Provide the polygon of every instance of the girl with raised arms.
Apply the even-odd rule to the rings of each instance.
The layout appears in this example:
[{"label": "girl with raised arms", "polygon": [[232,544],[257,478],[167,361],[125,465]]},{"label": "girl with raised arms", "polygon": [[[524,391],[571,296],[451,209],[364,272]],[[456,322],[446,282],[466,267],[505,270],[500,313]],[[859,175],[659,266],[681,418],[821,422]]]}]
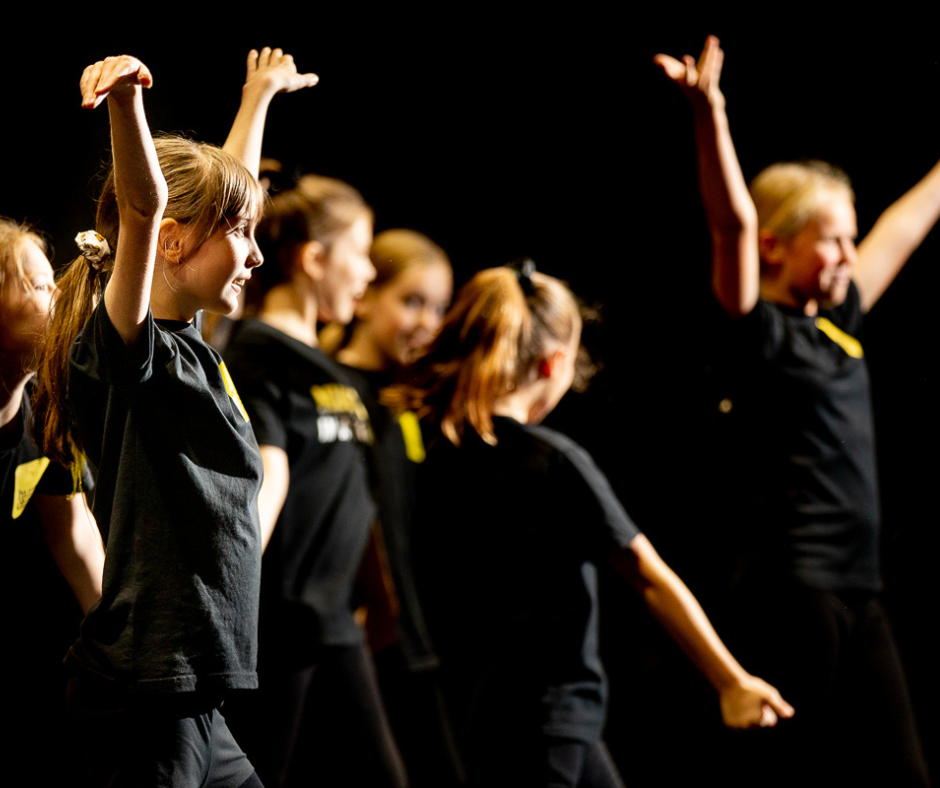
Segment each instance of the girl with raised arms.
[{"label": "girl with raised arms", "polygon": [[607,684],[598,651],[597,610],[598,570],[610,565],[639,591],[649,609],[719,693],[723,719],[729,727],[771,726],[794,712],[773,687],[747,673],[724,647],[695,598],[630,520],[603,475],[584,450],[559,433],[539,425],[571,386],[577,372],[581,327],[578,305],[565,284],[527,268],[495,268],[479,272],[460,292],[429,352],[413,365],[407,383],[392,388],[386,397],[397,409],[413,411],[439,429],[420,472],[415,540],[418,578],[456,721],[463,726],[471,786],[618,786],[623,784],[602,741]]},{"label": "girl with raised arms", "polygon": [[261,785],[252,767],[226,727],[218,707],[229,690],[254,687],[260,546],[256,499],[263,468],[248,418],[219,355],[204,344],[192,322],[199,309],[231,312],[245,283],[262,260],[253,236],[264,198],[255,176],[233,153],[247,158],[259,147],[265,109],[273,93],[314,84],[315,75],[298,75],[290,57],[268,49],[251,53],[241,109],[225,150],[175,137],[151,138],[141,94],[153,82],[148,68],[130,56],[111,57],[87,67],[81,79],[82,105],[91,109],[108,99],[114,164],[99,199],[95,232],[83,235],[82,253],[63,274],[35,400],[40,443],[45,454],[72,466],[86,458],[97,479],[93,507],[107,544],[102,599],[88,614],[67,660],[72,673],[69,706],[87,740],[88,785],[240,787]]},{"label": "girl with raised arms", "polygon": [[747,604],[764,611],[765,635],[748,625],[748,637],[760,644],[759,664],[801,712],[783,736],[765,740],[774,749],[780,785],[807,784],[925,785],[929,782],[899,657],[880,599],[879,538],[880,514],[869,381],[861,338],[862,316],[872,308],[940,216],[940,165],[887,209],[858,247],[854,194],[844,173],[822,162],[777,164],[765,169],[746,187],[730,134],[719,80],[724,56],[717,39],[709,36],[699,60],[658,55],[655,62],[685,94],[693,107],[701,190],[712,239],[712,289],[719,304],[735,323],[731,327],[742,367],[760,388],[755,396],[764,417],[759,429],[763,510],[760,522],[767,532],[764,552],[745,576]]}]

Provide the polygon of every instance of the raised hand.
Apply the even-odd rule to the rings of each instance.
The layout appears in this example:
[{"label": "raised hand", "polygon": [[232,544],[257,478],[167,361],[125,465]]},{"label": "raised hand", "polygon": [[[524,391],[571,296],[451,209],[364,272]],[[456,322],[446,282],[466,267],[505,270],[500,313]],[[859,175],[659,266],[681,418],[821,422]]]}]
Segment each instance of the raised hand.
[{"label": "raised hand", "polygon": [[720,703],[723,722],[727,727],[735,729],[744,729],[775,726],[780,718],[791,718],[795,710],[781,696],[776,689],[757,677],[748,676],[744,680],[720,691]]},{"label": "raised hand", "polygon": [[672,81],[678,85],[692,102],[696,103],[703,98],[711,105],[724,105],[724,99],[719,87],[719,82],[724,56],[717,37],[709,36],[706,40],[701,54],[697,62],[689,55],[684,55],[681,61],[664,54],[656,54],[654,61]]},{"label": "raised hand", "polygon": [[107,58],[89,66],[84,70],[80,83],[83,108],[96,108],[109,95],[117,95],[134,92],[138,87],[149,88],[153,81],[148,68],[139,60],[131,56],[124,55]]},{"label": "raised hand", "polygon": [[259,52],[251,49],[248,56],[247,67],[246,86],[260,85],[277,92],[291,92],[316,85],[320,78],[314,73],[302,74],[298,72],[292,56],[284,53],[280,48],[273,49],[266,47]]}]

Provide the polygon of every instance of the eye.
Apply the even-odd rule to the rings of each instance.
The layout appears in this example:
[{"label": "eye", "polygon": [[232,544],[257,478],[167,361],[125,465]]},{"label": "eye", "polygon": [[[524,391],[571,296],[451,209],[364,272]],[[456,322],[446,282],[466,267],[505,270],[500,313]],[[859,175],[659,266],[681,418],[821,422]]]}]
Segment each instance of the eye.
[{"label": "eye", "polygon": [[404,298],[404,305],[410,309],[418,310],[422,308],[424,304],[424,299],[415,294],[410,294]]}]

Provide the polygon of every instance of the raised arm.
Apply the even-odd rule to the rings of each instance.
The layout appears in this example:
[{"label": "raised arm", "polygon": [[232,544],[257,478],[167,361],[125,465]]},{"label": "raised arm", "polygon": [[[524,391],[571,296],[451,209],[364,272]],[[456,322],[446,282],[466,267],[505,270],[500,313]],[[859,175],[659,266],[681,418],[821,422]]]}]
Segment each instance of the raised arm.
[{"label": "raised arm", "polygon": [[854,277],[860,293],[863,311],[867,311],[875,304],[940,217],[940,163],[937,163],[924,178],[885,211],[859,246]]},{"label": "raised arm", "polygon": [[717,38],[709,36],[698,61],[687,55],[680,61],[663,54],[656,55],[654,61],[673,82],[677,84],[689,100],[693,110],[698,157],[699,183],[712,239],[712,288],[719,302],[727,313],[735,317],[749,313],[756,305],[759,295],[759,264],[757,234],[757,215],[741,171],[729,130],[724,97],[718,86],[724,57]]},{"label": "raised arm", "polygon": [[69,497],[57,495],[35,495],[34,500],[42,522],[46,542],[56,564],[75,595],[84,613],[101,597],[104,553],[101,537],[93,517],[90,512],[83,494],[79,493]]},{"label": "raised arm", "polygon": [[242,90],[242,100],[232,128],[224,145],[224,150],[236,157],[257,177],[259,171],[262,142],[267,111],[273,95],[280,92],[291,92],[317,84],[318,76],[312,73],[304,74],[298,73],[292,56],[280,50],[266,47],[259,52],[252,49],[248,56],[246,80]]},{"label": "raised arm", "polygon": [[138,60],[127,55],[106,59],[86,68],[81,80],[82,104],[84,108],[95,108],[107,97],[110,116],[115,187],[120,219],[120,227],[112,274],[105,293],[105,303],[110,320],[128,345],[135,340],[147,315],[160,224],[167,201],[167,191],[143,108],[142,90],[153,83],[149,70]]},{"label": "raised arm", "polygon": [[682,581],[665,563],[645,536],[640,535],[610,560],[613,565],[641,594],[649,610],[707,679],[719,694],[722,715],[725,725],[732,728],[770,727],[776,724],[778,717],[788,718],[793,715],[793,708],[783,700],[775,688],[746,672],[730,653],[718,636],[698,602]]}]

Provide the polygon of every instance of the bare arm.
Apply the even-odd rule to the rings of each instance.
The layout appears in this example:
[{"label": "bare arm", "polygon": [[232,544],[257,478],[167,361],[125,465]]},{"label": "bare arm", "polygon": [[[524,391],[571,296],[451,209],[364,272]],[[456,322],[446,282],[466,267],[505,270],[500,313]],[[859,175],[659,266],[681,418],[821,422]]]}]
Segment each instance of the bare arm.
[{"label": "bare arm", "polygon": [[223,149],[237,158],[257,177],[259,172],[262,142],[267,111],[273,96],[280,92],[291,92],[318,84],[317,74],[298,74],[292,55],[265,47],[260,53],[252,49],[248,56],[246,81],[243,87],[240,107]]},{"label": "bare arm", "polygon": [[101,596],[104,559],[104,551],[99,531],[82,493],[70,497],[55,495],[35,495],[34,500],[43,524],[45,539],[56,564],[73,591],[82,609],[86,613]]},{"label": "bare arm", "polygon": [[770,727],[776,724],[778,717],[791,717],[794,711],[773,687],[746,672],[734,658],[722,642],[696,599],[677,575],[666,565],[645,536],[639,534],[630,545],[611,558],[611,563],[640,593],[650,611],[712,685],[719,694],[723,721],[730,728]]},{"label": "bare arm", "polygon": [[854,275],[860,293],[863,311],[867,311],[876,303],[936,222],[940,216],[940,163],[937,163],[924,178],[885,211],[859,246],[857,262]]},{"label": "bare arm", "polygon": [[680,61],[660,53],[653,60],[688,98],[693,109],[698,158],[699,183],[712,240],[712,288],[719,302],[728,314],[736,317],[749,313],[756,305],[759,295],[759,266],[756,212],[743,177],[731,137],[725,107],[725,99],[718,86],[724,57],[717,38],[709,36],[697,64],[688,54]]},{"label": "bare arm", "polygon": [[259,514],[261,527],[262,549],[266,550],[287,495],[290,478],[289,464],[287,454],[282,448],[271,445],[261,445],[260,448],[264,470],[264,477],[258,500]]},{"label": "bare arm", "polygon": [[152,84],[151,74],[140,61],[128,56],[108,58],[86,68],[81,79],[82,105],[86,108],[95,108],[107,97],[111,123],[112,149],[115,184],[120,220],[119,236],[112,275],[105,293],[105,303],[110,319],[127,345],[135,340],[146,317],[149,306],[151,282],[160,224],[167,200],[167,191],[143,108],[142,90]]}]

